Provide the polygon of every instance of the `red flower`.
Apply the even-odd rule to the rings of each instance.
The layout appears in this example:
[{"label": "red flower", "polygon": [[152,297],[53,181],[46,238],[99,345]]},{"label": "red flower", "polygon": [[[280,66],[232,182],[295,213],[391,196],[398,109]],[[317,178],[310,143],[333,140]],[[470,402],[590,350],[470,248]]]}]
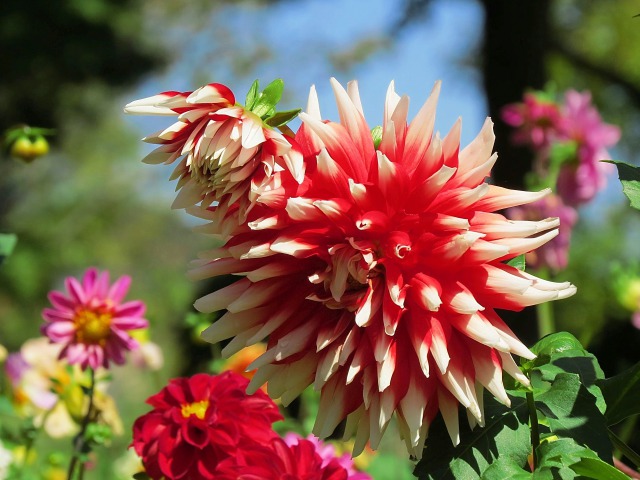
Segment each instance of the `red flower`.
[{"label": "red flower", "polygon": [[325,460],[319,455],[314,444],[308,440],[301,438],[297,444],[289,445],[280,438],[276,438],[267,446],[257,445],[247,450],[239,457],[222,462],[218,471],[217,479],[222,480],[348,480],[348,472],[337,459]]},{"label": "red flower", "polygon": [[314,91],[296,139],[305,154],[307,181],[297,197],[285,198],[283,210],[255,208],[245,229],[237,229],[224,247],[211,252],[193,277],[200,278],[229,273],[246,274],[244,278],[195,302],[203,313],[227,309],[227,313],[202,334],[210,342],[235,337],[222,353],[231,354],[268,336],[268,350],[248,367],[258,369],[249,386],[252,391],[268,380],[268,393],[287,404],[310,384],[322,392],[314,434],[326,438],[346,416],[348,433],[357,432],[355,452],[361,451],[368,439],[376,449],[392,415],[397,414],[399,428],[412,455],[420,456],[431,420],[441,411],[454,444],[459,441],[458,405],[462,403],[476,423],[484,422],[481,394],[484,386],[505,404],[510,403],[502,383],[503,371],[526,383],[511,354],[534,357],[499,317],[495,309],[519,310],[526,306],[570,296],[576,291],[572,284],[547,282],[505,264],[506,260],[535,249],[557,235],[558,219],[516,223],[495,212],[542,198],[549,192],[532,193],[505,189],[485,182],[497,157],[492,152],[494,137],[490,120],[470,145],[461,151],[459,121],[445,138],[432,137],[438,87],[411,123],[407,122],[408,98],[399,96],[389,87],[380,142],[375,144],[363,115],[355,83],[347,91],[333,81],[341,123],[322,122]]},{"label": "red flower", "polygon": [[185,208],[201,202],[208,205],[215,201],[221,202],[226,208],[233,205],[242,222],[261,194],[280,187],[279,172],[288,171],[300,182],[303,177],[302,156],[295,146],[292,139],[266,126],[260,117],[236,103],[234,93],[223,84],[211,83],[191,92],[180,92],[170,91],[129,103],[124,111],[132,114],[175,115],[179,120],[164,130],[144,138],[145,142],[161,145],[145,158],[143,162],[155,164],[160,163],[170,164],[181,158],[171,178],[179,178],[178,185],[179,193],[174,203],[174,208]]},{"label": "red flower", "polygon": [[265,444],[277,437],[270,424],[283,418],[275,405],[261,390],[250,396],[245,393],[249,380],[230,371],[216,376],[201,374],[188,378],[172,379],[168,386],[146,401],[155,409],[136,420],[133,429],[133,447],[142,460],[147,473],[152,479],[183,480],[208,480],[216,478],[218,464],[225,459],[241,457],[241,450],[255,443]]}]

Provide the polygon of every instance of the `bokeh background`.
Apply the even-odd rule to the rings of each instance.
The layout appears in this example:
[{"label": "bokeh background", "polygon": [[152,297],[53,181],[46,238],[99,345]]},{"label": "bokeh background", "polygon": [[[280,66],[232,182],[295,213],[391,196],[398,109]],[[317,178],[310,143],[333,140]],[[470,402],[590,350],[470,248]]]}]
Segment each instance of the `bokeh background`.
[{"label": "bokeh background", "polygon": [[[3,153],[0,159],[0,232],[16,232],[20,238],[16,250],[0,270],[0,343],[15,352],[26,338],[37,336],[48,290],[60,288],[65,275],[78,275],[90,265],[134,277],[130,297],[146,301],[153,340],[163,348],[166,366],[156,375],[124,367],[115,370],[114,392],[126,425],[146,410],[143,400],[171,377],[201,369],[212,356],[208,346],[199,345],[186,321],[198,292],[210,287],[186,280],[187,263],[200,251],[211,246],[211,240],[191,231],[198,222],[181,211],[170,211],[174,185],[167,181],[171,168],[144,165],[139,160],[152,149],[138,140],[165,125],[167,118],[125,117],[121,107],[130,101],[166,90],[192,90],[213,80],[231,86],[240,101],[256,77],[265,85],[278,76],[286,82],[282,109],[304,107],[310,85],[318,88],[323,117],[337,117],[328,81],[332,75],[343,83],[358,78],[365,112],[371,125],[381,123],[384,95],[390,81],[413,99],[411,113],[416,113],[437,79],[444,80],[436,127],[444,134],[460,115],[463,119],[463,145],[474,138],[487,115],[494,119],[499,159],[493,174],[494,183],[520,189],[532,160],[530,152],[510,145],[508,127],[500,121],[499,109],[520,99],[526,88],[589,89],[606,122],[620,125],[623,139],[612,153],[616,159],[637,164],[640,145],[640,3],[632,0],[409,0],[149,0],[4,0],[0,6],[0,131],[19,123],[57,129],[51,154],[27,166]],[[578,286],[576,297],[553,305],[560,328],[570,330],[597,355],[607,375],[615,374],[640,359],[640,334],[630,322],[631,313],[618,305],[613,270],[632,268],[640,262],[640,219],[623,198],[619,182],[614,177],[593,203],[583,209],[573,238],[569,269],[560,275]],[[510,324],[530,345],[537,338],[534,310],[509,317]],[[113,456],[123,452],[129,437],[114,441]],[[111,478],[105,470],[94,478]]]}]

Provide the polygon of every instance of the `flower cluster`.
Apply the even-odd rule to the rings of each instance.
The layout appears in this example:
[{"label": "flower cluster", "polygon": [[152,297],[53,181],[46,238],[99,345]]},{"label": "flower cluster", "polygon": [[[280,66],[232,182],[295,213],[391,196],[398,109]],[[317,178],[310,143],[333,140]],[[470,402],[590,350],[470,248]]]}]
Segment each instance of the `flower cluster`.
[{"label": "flower cluster", "polygon": [[[325,438],[346,418],[346,435],[356,434],[355,453],[361,452],[369,440],[376,449],[394,413],[410,454],[420,457],[432,418],[441,412],[453,442],[459,443],[458,405],[463,405],[473,423],[483,424],[482,390],[486,388],[505,404],[510,404],[502,382],[503,371],[527,384],[512,355],[534,358],[497,314],[497,309],[513,310],[573,295],[575,286],[542,280],[506,264],[508,260],[539,247],[558,235],[559,219],[510,221],[498,211],[542,200],[550,191],[530,192],[509,190],[485,182],[498,156],[492,153],[494,139],[492,124],[488,119],[475,141],[461,150],[459,121],[445,137],[433,133],[439,83],[415,118],[408,122],[409,99],[388,88],[382,126],[371,130],[364,116],[356,82],[345,88],[332,79],[340,122],[324,120],[314,88],[294,138],[285,135],[292,151],[298,149],[303,162],[300,168],[273,160],[281,168],[265,182],[234,183],[235,175],[220,162],[199,171],[201,185],[225,184],[225,190],[208,191],[219,203],[202,202],[189,211],[212,222],[203,231],[220,236],[223,246],[203,254],[190,275],[197,280],[228,274],[241,275],[238,280],[195,301],[196,308],[204,313],[226,310],[225,314],[202,334],[210,343],[232,338],[222,352],[227,356],[267,338],[267,350],[248,367],[257,370],[248,387],[252,393],[268,380],[268,393],[288,404],[310,384],[320,391],[320,406],[313,433]],[[128,111],[179,114],[184,120],[165,131],[172,142],[163,155],[170,161],[182,154],[187,156],[178,176],[195,175],[188,167],[197,161],[207,136],[197,136],[217,120],[217,113],[208,113],[204,124],[199,118],[219,100],[209,85],[201,93],[167,94],[128,105]],[[289,462],[308,462],[308,445],[303,441],[289,449]],[[192,113],[193,104],[206,97],[206,107]],[[234,119],[238,132],[246,128],[241,114]],[[232,128],[217,141],[227,146],[224,135],[239,135]],[[285,451],[281,441],[274,440],[272,449]],[[257,120],[251,116],[248,126],[255,128]],[[269,468],[284,472],[275,461]],[[269,125],[257,123],[258,129],[269,130]]]},{"label": "flower cluster", "polygon": [[145,328],[149,325],[143,317],[146,308],[141,301],[122,302],[128,290],[131,279],[127,276],[121,277],[110,287],[108,271],[100,273],[94,268],[88,268],[80,282],[71,276],[65,280],[67,294],[56,291],[50,292],[49,299],[54,308],[48,308],[43,311],[44,324],[41,330],[52,342],[63,345],[59,358],[66,358],[70,364],[79,364],[83,369],[103,367],[108,369],[110,362],[122,365],[125,361],[124,352],[137,349],[140,344],[129,335],[128,331]]},{"label": "flower cluster", "polygon": [[[54,438],[66,437],[76,434],[79,429],[85,407],[83,391],[88,385],[88,379],[78,366],[69,365],[65,359],[59,359],[62,345],[50,344],[46,337],[27,340],[22,346],[20,351],[9,355],[5,365],[5,371],[10,382],[12,402],[17,412],[24,417],[33,417],[36,427],[42,426],[48,435]],[[95,420],[108,426],[114,434],[121,434],[123,430],[121,421],[113,400],[106,392],[108,382],[100,381],[96,387],[94,398]],[[101,371],[98,376],[103,377]]]},{"label": "flower cluster", "polygon": [[[603,122],[598,112],[591,102],[590,92],[581,93],[571,90],[566,92],[563,104],[558,104],[543,92],[529,93],[525,94],[523,103],[508,105],[503,110],[503,118],[506,123],[516,128],[513,135],[514,143],[529,145],[536,153],[536,162],[535,171],[544,175],[549,173],[557,175],[557,189],[564,202],[573,206],[580,205],[591,200],[606,185],[606,176],[613,171],[613,166],[599,161],[610,158],[606,148],[616,145],[620,137],[620,131],[618,127]],[[559,172],[548,171],[559,167]]]},{"label": "flower cluster", "polygon": [[571,229],[578,217],[576,207],[592,200],[605,185],[607,175],[614,170],[613,165],[600,161],[609,158],[606,148],[616,144],[621,134],[618,127],[604,123],[591,101],[591,96],[588,92],[580,93],[572,90],[565,93],[564,100],[560,105],[546,92],[530,92],[525,94],[522,103],[507,105],[502,112],[503,120],[515,128],[512,139],[514,143],[528,146],[535,152],[535,162],[532,173],[528,178],[531,186],[543,185],[557,189],[557,194],[537,202],[509,210],[509,217],[515,219],[537,218],[541,214],[561,218],[562,225],[559,236],[543,246],[539,254],[527,254],[527,262],[534,268],[547,267],[555,273],[567,267]]},{"label": "flower cluster", "polygon": [[191,480],[258,478],[265,480],[287,478],[304,478],[310,480],[369,480],[369,476],[355,472],[351,461],[337,457],[317,440],[290,439],[282,441],[272,429],[272,423],[282,419],[277,407],[262,390],[250,395],[245,393],[249,380],[235,373],[227,371],[219,375],[198,374],[192,377],[174,379],[157,394],[147,399],[153,410],[135,421],[133,435],[133,447],[141,458],[146,472],[152,479]]}]

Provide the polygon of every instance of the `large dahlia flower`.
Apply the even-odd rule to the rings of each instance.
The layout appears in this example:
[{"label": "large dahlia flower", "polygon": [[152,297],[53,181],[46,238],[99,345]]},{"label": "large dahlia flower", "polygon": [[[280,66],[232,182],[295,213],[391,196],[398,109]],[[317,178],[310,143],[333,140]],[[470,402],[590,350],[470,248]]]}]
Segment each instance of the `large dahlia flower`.
[{"label": "large dahlia flower", "polygon": [[485,182],[496,159],[491,121],[487,121],[476,139],[461,151],[459,121],[444,138],[432,133],[439,83],[412,123],[407,123],[408,97],[396,95],[392,83],[387,94],[381,136],[373,136],[363,114],[356,83],[346,90],[333,80],[341,123],[323,122],[314,89],[296,139],[306,157],[307,188],[301,196],[286,199],[284,210],[253,209],[247,229],[239,229],[221,248],[206,254],[192,274],[195,279],[224,274],[243,274],[243,278],[198,300],[194,306],[202,312],[228,311],[202,334],[211,343],[234,337],[222,352],[229,355],[268,336],[268,350],[248,367],[258,369],[249,386],[252,391],[268,380],[268,393],[287,404],[311,384],[322,393],[314,433],[321,438],[329,435],[343,418],[347,418],[346,434],[356,432],[355,454],[363,449],[368,439],[375,449],[394,413],[411,454],[421,455],[430,422],[441,411],[453,442],[459,442],[458,404],[465,406],[474,422],[483,423],[482,391],[483,386],[505,404],[510,404],[502,382],[503,370],[523,383],[527,382],[511,356],[534,357],[498,316],[496,309],[519,310],[526,306],[567,297],[576,292],[573,285],[542,280],[505,264],[507,260],[541,246],[558,234],[558,218],[535,221],[510,221],[497,211],[538,200],[548,194],[509,190]]},{"label": "large dahlia flower", "polygon": [[219,466],[226,458],[233,464],[244,457],[246,451],[267,444],[278,436],[272,429],[272,423],[282,419],[277,407],[264,392],[259,391],[251,395],[245,393],[249,381],[242,376],[229,372],[218,375],[198,374],[189,378],[179,378],[171,380],[168,386],[146,400],[154,409],[137,419],[133,428],[133,447],[141,458],[147,474],[154,480],[208,480],[220,478]]},{"label": "large dahlia flower", "polygon": [[171,179],[179,178],[177,187],[180,191],[174,202],[173,208],[186,208],[201,202],[206,206],[215,201],[222,203],[225,209],[238,210],[240,221],[244,220],[246,214],[258,200],[261,194],[281,187],[280,172],[287,171],[300,183],[304,175],[302,157],[290,138],[267,126],[257,114],[236,103],[235,97],[231,90],[222,84],[212,83],[191,92],[166,92],[132,102],[125,106],[126,113],[177,116],[177,121],[165,129],[144,138],[145,142],[161,145],[142,160],[147,163],[160,163],[171,164],[180,158]]},{"label": "large dahlia flower", "polygon": [[42,314],[46,323],[41,328],[42,333],[49,338],[51,342],[65,345],[60,352],[60,358],[64,358],[71,364],[79,364],[83,369],[103,367],[108,369],[110,361],[122,365],[125,361],[124,352],[137,349],[140,344],[127,332],[148,327],[148,322],[143,317],[145,310],[145,304],[139,300],[122,303],[132,280],[127,276],[122,276],[110,287],[108,271],[100,273],[94,268],[88,268],[80,282],[72,277],[65,278],[66,293],[51,290],[48,297],[54,308],[44,309]]}]

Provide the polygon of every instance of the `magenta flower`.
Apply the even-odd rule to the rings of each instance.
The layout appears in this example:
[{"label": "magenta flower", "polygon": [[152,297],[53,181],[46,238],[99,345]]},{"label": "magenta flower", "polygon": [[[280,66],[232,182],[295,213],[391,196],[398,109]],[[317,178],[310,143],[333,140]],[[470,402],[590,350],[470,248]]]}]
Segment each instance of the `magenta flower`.
[{"label": "magenta flower", "polygon": [[616,126],[604,123],[595,107],[591,103],[591,94],[587,92],[581,93],[571,90],[565,94],[565,104],[563,110],[564,121],[559,136],[566,141],[574,141],[577,145],[577,158],[575,163],[565,165],[560,173],[557,186],[558,194],[569,204],[576,205],[590,201],[606,184],[606,176],[616,169],[613,165],[600,161],[611,157],[606,148],[616,144],[620,137],[620,129]]},{"label": "magenta flower", "polygon": [[536,150],[544,150],[548,148],[560,127],[562,122],[561,113],[557,104],[547,100],[533,93],[525,93],[522,103],[516,103],[505,106],[502,111],[502,118],[505,123],[516,128],[512,137],[513,144],[529,145]]},{"label": "magenta flower", "polygon": [[578,212],[572,207],[565,205],[561,197],[551,194],[544,198],[530,204],[516,207],[509,209],[508,214],[509,218],[520,221],[534,220],[538,218],[559,218],[560,222],[558,235],[537,249],[526,254],[526,262],[528,267],[537,268],[548,268],[554,272],[559,272],[567,267],[568,262],[571,233],[573,227],[578,219]]},{"label": "magenta flower", "polygon": [[60,353],[60,358],[66,358],[70,364],[79,364],[84,369],[90,367],[95,369],[101,366],[108,368],[110,361],[120,365],[125,362],[124,352],[138,348],[138,343],[126,332],[147,327],[149,323],[144,319],[145,305],[140,301],[121,302],[129,289],[130,277],[122,276],[110,287],[108,271],[100,273],[94,268],[89,268],[80,282],[71,276],[66,279],[65,284],[68,294],[56,291],[50,292],[48,297],[54,308],[43,309],[43,317],[46,323],[40,330],[54,343],[65,344]]}]

